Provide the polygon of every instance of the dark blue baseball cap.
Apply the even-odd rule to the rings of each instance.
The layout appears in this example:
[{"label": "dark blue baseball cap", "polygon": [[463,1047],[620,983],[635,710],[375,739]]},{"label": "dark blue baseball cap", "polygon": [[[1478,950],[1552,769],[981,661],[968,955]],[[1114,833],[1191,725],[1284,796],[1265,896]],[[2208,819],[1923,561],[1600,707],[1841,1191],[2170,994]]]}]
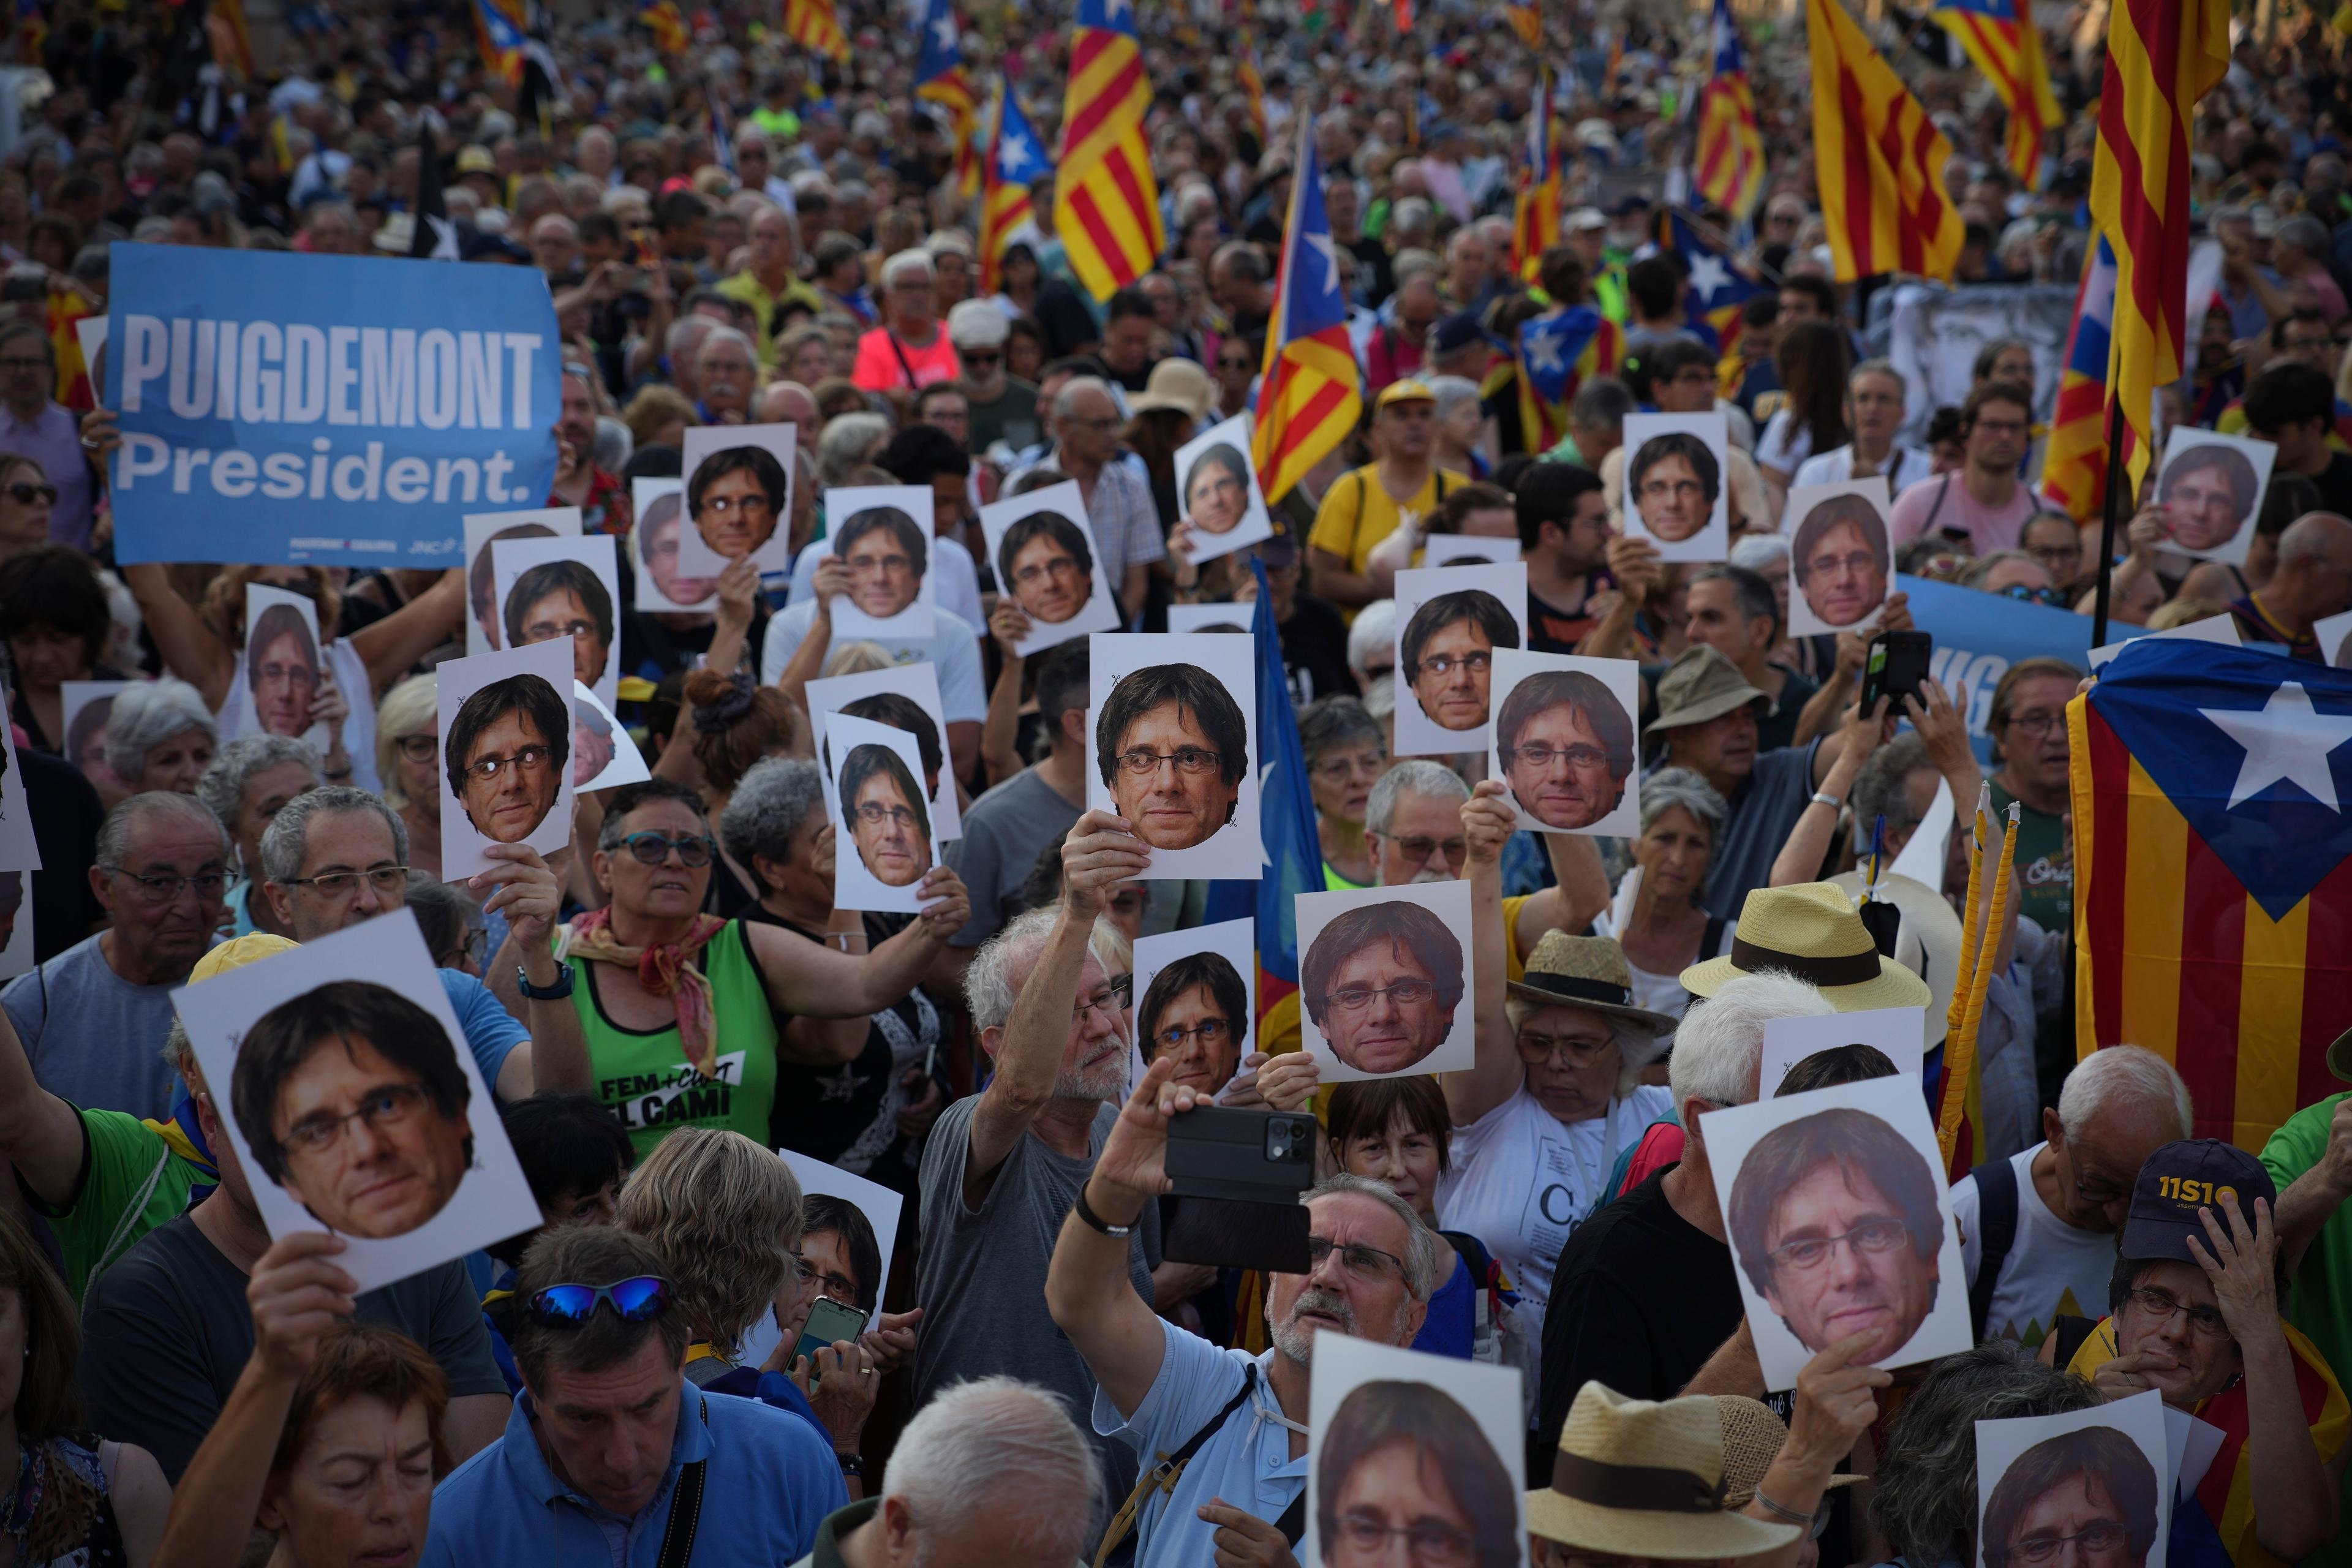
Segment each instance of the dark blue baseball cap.
[{"label": "dark blue baseball cap", "polygon": [[2216,1139],[2179,1140],[2161,1146],[2149,1156],[2139,1172],[2120,1240],[2120,1257],[2134,1260],[2168,1259],[2195,1263],[2186,1241],[2193,1236],[2204,1246],[2208,1240],[2198,1210],[2210,1207],[2227,1227],[2221,1199],[2231,1194],[2251,1226],[2254,1199],[2261,1198],[2276,1210],[2276,1184],[2261,1161],[2232,1144]]},{"label": "dark blue baseball cap", "polygon": [[1449,354],[1482,342],[1500,351],[1508,352],[1509,345],[1488,331],[1476,310],[1462,310],[1441,319],[1431,331],[1430,352],[1433,354]]}]

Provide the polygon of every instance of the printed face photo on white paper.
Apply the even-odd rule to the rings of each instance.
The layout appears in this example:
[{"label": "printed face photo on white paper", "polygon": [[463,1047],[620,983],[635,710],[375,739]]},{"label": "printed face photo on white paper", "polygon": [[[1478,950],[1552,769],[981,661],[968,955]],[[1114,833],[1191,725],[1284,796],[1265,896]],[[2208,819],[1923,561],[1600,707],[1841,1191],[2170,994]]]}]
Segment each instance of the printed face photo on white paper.
[{"label": "printed face photo on white paper", "polygon": [[1147,1064],[1165,1055],[1176,1064],[1174,1082],[1212,1097],[1224,1089],[1255,1046],[1254,1018],[1255,955],[1255,920],[1246,918],[1144,936],[1134,942],[1133,1013],[1138,1045]]},{"label": "printed face photo on white paper", "polygon": [[2334,668],[2352,668],[2352,609],[2336,615],[2322,618],[2314,624],[2314,635],[2323,657]]},{"label": "printed face photo on white paper", "polygon": [[2156,505],[2163,509],[2168,536],[2160,548],[2168,552],[2242,566],[2278,449],[2272,442],[2177,425],[2169,432],[2157,485]]},{"label": "printed face photo on white paper", "polygon": [[1322,1082],[1343,1082],[1464,1069],[1475,1061],[1475,1009],[1467,994],[1469,955],[1463,937],[1471,931],[1471,887],[1465,880],[1302,894],[1296,900],[1304,1046],[1320,1065]]},{"label": "printed face photo on white paper", "polygon": [[325,724],[313,721],[321,684],[329,679],[320,644],[316,605],[309,597],[250,581],[246,586],[247,643],[240,657],[246,677],[245,711],[237,719],[239,734],[267,734],[304,739],[323,752],[326,741]]},{"label": "printed face photo on white paper", "polygon": [[32,906],[30,873],[23,871],[0,872],[0,981],[27,973],[34,967],[34,943],[36,923]]},{"label": "printed face photo on white paper", "polygon": [[[581,509],[570,506],[501,512],[467,514],[462,521],[468,600],[466,653],[472,657],[507,647],[501,611],[503,601],[497,584],[491,546],[499,542],[531,539],[578,538],[583,533]],[[641,488],[649,482],[677,484],[677,480],[638,481]],[[643,517],[643,502],[640,499],[636,515]]]},{"label": "printed face photo on white paper", "polygon": [[562,642],[548,642],[443,663],[436,672],[443,767],[441,808],[444,879],[464,880],[494,863],[482,853],[490,843],[524,844],[544,857],[569,842],[575,790],[571,765],[574,681],[572,649]]},{"label": "printed face photo on white paper", "polygon": [[733,561],[749,555],[763,575],[790,571],[793,489],[796,475],[797,430],[792,424],[751,426],[694,426],[687,429],[682,458],[686,527],[680,534],[680,569],[694,575],[716,578]]},{"label": "printed face photo on white paper", "polygon": [[1087,743],[1087,805],[1119,815],[1150,857],[1143,879],[1221,879],[1255,880],[1265,858],[1260,833],[1253,637],[1162,634],[1094,634],[1089,644],[1090,718]]},{"label": "printed face photo on white paper", "polygon": [[1622,517],[1624,534],[1650,541],[1664,562],[1717,562],[1728,558],[1727,433],[1725,415],[1719,414],[1633,414],[1623,420],[1624,491]]},{"label": "printed face photo on white paper", "polygon": [[1637,757],[1640,670],[1633,660],[1531,653],[1506,647],[1493,654],[1492,688],[1495,712],[1488,749],[1489,775],[1507,784],[1523,830],[1632,837],[1640,832]]},{"label": "printed face photo on white paper", "polygon": [[1259,487],[1252,458],[1252,423],[1247,412],[1226,419],[1177,449],[1173,461],[1178,480],[1180,517],[1190,526],[1190,558],[1195,563],[1238,551],[1273,536],[1270,515]]},{"label": "printed face photo on white paper", "polygon": [[1079,636],[1118,629],[1122,620],[1087,520],[1081,489],[1074,479],[983,506],[979,516],[1001,595],[1009,595],[1027,616],[1031,626],[1015,649],[1024,658]]},{"label": "printed face photo on white paper", "polygon": [[[0,722],[0,870],[37,870],[42,865],[12,725]],[[0,700],[8,696],[5,687],[0,687]]]},{"label": "printed face photo on white paper", "polygon": [[914,736],[920,767],[919,774],[928,789],[934,840],[942,844],[961,837],[960,804],[946,740],[946,728],[935,666],[926,662],[809,681],[804,688],[814,742],[824,757],[829,717],[840,712],[901,730]]},{"label": "printed face photo on white paper", "polygon": [[1497,648],[1525,648],[1528,639],[1527,566],[1516,563],[1409,569],[1396,574],[1396,663],[1395,755],[1403,756],[1449,755],[1487,748],[1494,654]]},{"label": "printed face photo on white paper", "polygon": [[453,1013],[411,910],[401,910],[174,992],[173,999],[270,1237],[324,1229],[344,1236],[350,1247],[334,1260],[368,1291],[538,1226],[542,1216],[504,1132],[492,1096]]},{"label": "printed face photo on white paper", "polygon": [[1961,1351],[1974,1343],[1964,1271],[1939,1152],[1916,1074],[1853,1082],[1707,1112],[1701,1123],[1738,1279],[1768,1390],[1788,1390],[1813,1354],[1852,1336],[1869,1334],[1855,1363],[1897,1368]]},{"label": "printed face photo on white paper", "polygon": [[1167,608],[1169,632],[1172,634],[1191,634],[1218,628],[1226,628],[1248,634],[1254,627],[1255,605],[1243,603],[1211,603],[1190,605],[1170,605]]},{"label": "printed face photo on white paper", "polygon": [[664,478],[639,478],[633,482],[634,523],[629,537],[635,587],[635,608],[657,613],[710,612],[715,609],[718,574],[689,575],[681,569],[682,534],[686,533],[682,479]]},{"label": "printed face photo on white paper", "polygon": [[806,1221],[799,1253],[812,1275],[806,1282],[791,1278],[772,1309],[748,1330],[736,1359],[745,1365],[762,1366],[787,1333],[798,1343],[818,1296],[866,1315],[866,1327],[874,1328],[892,1268],[904,1199],[897,1191],[805,1154],[784,1149],[779,1155],[802,1186]]},{"label": "printed face photo on white paper", "polygon": [[2161,1394],[2151,1388],[2086,1409],[2057,1415],[1974,1422],[1979,1489],[1976,1568],[2165,1568],[2175,1481],[2179,1468],[2168,1447]]},{"label": "printed face photo on white paper", "polygon": [[502,540],[490,544],[504,646],[518,647],[551,640],[569,640],[573,647],[573,679],[590,687],[608,708],[617,700],[619,644],[616,605],[619,597],[616,546],[612,536],[599,535],[572,538]]},{"label": "printed face photo on white paper", "polygon": [[828,763],[823,773],[827,810],[835,828],[835,906],[846,910],[913,912],[921,908],[920,883],[938,861],[935,827],[921,781],[921,760],[915,737],[904,730],[836,712],[829,717],[826,729]]},{"label": "printed face photo on white paper", "polygon": [[63,754],[104,795],[110,791],[120,794],[135,793],[111,771],[105,755],[105,730],[116,695],[135,682],[108,680],[104,681],[68,681],[59,683],[65,736]]},{"label": "printed face photo on white paper", "polygon": [[1425,568],[1448,566],[1463,561],[1504,565],[1522,560],[1521,545],[1517,537],[1506,537],[1444,533],[1428,535],[1423,543],[1422,564]]},{"label": "printed face photo on white paper", "polygon": [[1895,1077],[1919,1082],[1925,1048],[1926,1010],[1921,1005],[1840,1013],[1828,1016],[1801,1016],[1773,1019],[1766,1023],[1759,1082],[1761,1099],[1778,1098],[1791,1068],[1816,1054],[1854,1046],[1866,1047],[1885,1056],[1895,1068]]},{"label": "printed face photo on white paper", "polygon": [[869,637],[909,640],[929,637],[934,630],[935,585],[929,569],[934,542],[935,499],[929,488],[921,486],[833,487],[824,496],[828,531],[821,548],[847,564],[850,587],[831,603],[835,643]]},{"label": "printed face photo on white paper", "polygon": [[[1462,1361],[1316,1328],[1309,1403],[1307,1568],[1388,1568],[1389,1564],[1441,1561],[1484,1568],[1513,1568],[1526,1562],[1523,1373],[1514,1367]],[[1400,1547],[1443,1541],[1442,1557]]]},{"label": "printed face photo on white paper", "polygon": [[1792,521],[1789,632],[1797,637],[1869,630],[1876,626],[1892,580],[1893,568],[1887,521],[1888,482],[1883,475],[1841,484],[1796,487],[1790,490],[1785,516]]},{"label": "printed face photo on white paper", "polygon": [[590,688],[573,681],[572,753],[570,765],[575,791],[587,792],[614,788],[647,779],[651,774],[633,739]]}]

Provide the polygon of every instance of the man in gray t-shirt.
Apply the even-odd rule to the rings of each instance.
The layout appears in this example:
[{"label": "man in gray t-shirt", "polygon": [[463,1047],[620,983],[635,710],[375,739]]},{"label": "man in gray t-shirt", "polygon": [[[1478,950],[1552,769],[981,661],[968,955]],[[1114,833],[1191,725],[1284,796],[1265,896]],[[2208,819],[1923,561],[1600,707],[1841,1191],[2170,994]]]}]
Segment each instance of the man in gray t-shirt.
[{"label": "man in gray t-shirt", "polygon": [[[1076,1351],[1043,1310],[1046,1272],[1061,1226],[1112,1127],[1126,1087],[1130,1048],[1120,1002],[1088,942],[1108,888],[1141,871],[1147,854],[1129,834],[1103,828],[1112,818],[1094,812],[1081,817],[1065,848],[1064,895],[1056,908],[1025,913],[979,950],[964,974],[968,1006],[995,1070],[985,1090],[949,1108],[932,1131],[922,1163],[917,1296],[925,1315],[914,1367],[916,1403],[956,1381],[1001,1373],[1055,1391],[1087,1430],[1096,1385]],[[1158,1247],[1156,1212],[1148,1208],[1130,1242],[1129,1270],[1137,1292],[1150,1303]],[[1122,1444],[1097,1437],[1108,1489],[1104,1524],[1135,1483],[1135,1456]]]}]

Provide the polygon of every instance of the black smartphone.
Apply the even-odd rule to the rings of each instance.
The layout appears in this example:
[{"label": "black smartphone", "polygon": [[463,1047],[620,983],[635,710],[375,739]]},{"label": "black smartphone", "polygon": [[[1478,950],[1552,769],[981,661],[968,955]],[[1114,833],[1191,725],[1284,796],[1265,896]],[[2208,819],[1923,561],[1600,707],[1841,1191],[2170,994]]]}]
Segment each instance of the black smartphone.
[{"label": "black smartphone", "polygon": [[1176,1261],[1290,1273],[1308,1271],[1308,1215],[1297,1197],[1313,1184],[1319,1129],[1313,1114],[1201,1106],[1171,1121],[1165,1166],[1176,1201],[1162,1238],[1164,1257]]},{"label": "black smartphone", "polygon": [[1871,710],[1882,695],[1890,698],[1890,714],[1900,714],[1905,697],[1918,697],[1925,683],[1930,679],[1929,667],[1933,646],[1932,634],[1915,630],[1877,633],[1869,645],[1859,699],[1864,712]]}]

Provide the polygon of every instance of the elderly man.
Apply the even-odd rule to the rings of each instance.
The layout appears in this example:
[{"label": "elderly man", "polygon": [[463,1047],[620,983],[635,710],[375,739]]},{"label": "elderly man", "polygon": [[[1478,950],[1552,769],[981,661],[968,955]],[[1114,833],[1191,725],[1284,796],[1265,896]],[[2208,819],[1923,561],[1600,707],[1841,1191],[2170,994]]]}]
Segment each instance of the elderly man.
[{"label": "elderly man", "polygon": [[1458,879],[1468,850],[1458,814],[1470,791],[1458,773],[1439,763],[1425,758],[1397,761],[1374,784],[1366,806],[1365,837],[1377,887]]},{"label": "elderly man", "polygon": [[549,507],[577,506],[582,510],[582,526],[586,532],[625,533],[634,521],[632,492],[620,477],[596,465],[593,455],[601,407],[594,369],[573,359],[563,363],[556,430],[559,440],[559,467],[546,503]]},{"label": "elderly man", "polygon": [[[1056,907],[1023,915],[975,954],[963,977],[968,1008],[994,1072],[982,1092],[952,1104],[933,1129],[922,1163],[917,1299],[926,1317],[914,1363],[917,1403],[964,1378],[1003,1373],[1049,1388],[1077,1415],[1095,1401],[1096,1377],[1067,1340],[1043,1331],[1033,1305],[1048,1284],[1045,1236],[1070,1206],[1116,1125],[1131,1049],[1125,1021],[1128,998],[1093,954],[1090,939],[1111,886],[1143,873],[1149,854],[1105,812],[1081,816],[1063,845],[1063,891]],[[1116,1259],[1099,1264],[1113,1278],[1104,1292],[1126,1291],[1149,1322],[1153,1297],[1150,1258],[1158,1253],[1156,1207],[1122,1233]],[[1114,1497],[1124,1496],[1137,1471],[1132,1455],[1109,1441],[1096,1444]]]},{"label": "elderly man", "polygon": [[734,425],[749,423],[751,402],[760,384],[755,348],[750,337],[730,326],[717,325],[711,330],[696,353],[695,374],[700,395],[696,412],[700,422],[711,425]]},{"label": "elderly man", "polygon": [[847,1502],[839,1468],[813,1423],[754,1399],[707,1395],[688,1384],[683,1370],[691,1332],[652,1248],[614,1226],[569,1226],[544,1231],[525,1252],[514,1281],[519,1310],[509,1342],[524,1387],[498,1441],[450,1474],[435,1491],[432,1529],[420,1562],[435,1568],[485,1560],[530,1561],[555,1568],[604,1568],[653,1554],[684,1510],[694,1560],[707,1568],[790,1563],[812,1550],[825,1515]]},{"label": "elderly man", "polygon": [[1309,1378],[1318,1332],[1329,1331],[1394,1346],[1410,1345],[1421,1328],[1437,1277],[1440,1240],[1387,1185],[1347,1173],[1332,1176],[1302,1195],[1310,1228],[1307,1273],[1271,1275],[1263,1311],[1273,1347],[1259,1355],[1218,1347],[1164,1321],[1123,1287],[1117,1265],[1170,1183],[1165,1171],[1170,1121],[1209,1101],[1192,1088],[1173,1084],[1173,1061],[1160,1059],[1143,1078],[1062,1224],[1045,1288],[1047,1307],[1098,1384],[1092,1413],[1096,1431],[1117,1437],[1148,1458],[1197,1443],[1182,1472],[1165,1491],[1155,1486],[1138,1498],[1134,1523],[1137,1568],[1224,1562],[1282,1563],[1305,1529]]},{"label": "elderly man", "polygon": [[771,373],[776,368],[776,347],[772,331],[776,312],[787,300],[804,304],[812,313],[821,312],[823,306],[815,291],[796,274],[800,248],[797,226],[793,216],[779,205],[763,205],[751,218],[748,226],[748,256],[744,268],[717,285],[719,293],[751,305],[756,321],[753,337],[759,363]]},{"label": "elderly man", "polygon": [[2294,521],[2280,536],[2277,567],[2267,583],[2231,604],[2231,611],[2243,642],[2281,645],[2297,658],[2326,664],[2336,650],[2320,648],[2315,631],[2316,622],[2352,608],[2352,520],[2333,512],[2313,512]]},{"label": "elderly man", "polygon": [[1340,477],[1325,491],[1307,540],[1312,591],[1350,612],[1393,592],[1393,571],[1371,561],[1372,550],[1409,516],[1417,522],[1433,517],[1452,491],[1471,482],[1469,476],[1440,468],[1435,461],[1435,398],[1426,383],[1408,378],[1388,385],[1376,398],[1371,426],[1374,462]]},{"label": "elderly man", "polygon": [[571,276],[576,268],[580,249],[580,238],[577,227],[571,218],[561,214],[549,214],[534,221],[529,232],[529,245],[535,264],[552,282]]},{"label": "elderly man", "polygon": [[1104,571],[1129,624],[1142,608],[1150,565],[1166,558],[1166,546],[1148,479],[1141,469],[1122,457],[1118,433],[1124,420],[1109,384],[1096,375],[1074,375],[1051,401],[1055,443],[1034,466],[1055,469],[1079,484]]},{"label": "elderly man", "polygon": [[108,927],[6,984],[0,998],[41,1087],[79,1106],[163,1119],[170,1113],[177,1090],[173,1072],[156,1052],[174,1016],[170,995],[212,943],[212,934],[225,917],[225,893],[234,858],[229,836],[215,815],[193,795],[156,792],[130,796],[109,812],[98,836],[89,885],[110,919]]},{"label": "elderly man", "polygon": [[882,265],[882,322],[860,336],[852,378],[862,390],[883,394],[901,407],[919,387],[955,378],[960,372],[955,348],[940,321],[936,264],[926,251],[909,249],[893,255]]},{"label": "elderly man", "polygon": [[1701,568],[1691,579],[1686,595],[1689,641],[1712,647],[1732,663],[1748,685],[1767,694],[1769,700],[1759,719],[1758,750],[1767,752],[1809,741],[1830,727],[1847,694],[1843,681],[1826,689],[1767,658],[1779,642],[1782,626],[1778,597],[1767,579],[1746,568],[1716,563]]},{"label": "elderly man", "polygon": [[948,330],[962,371],[958,384],[967,403],[966,447],[977,456],[1001,440],[1017,452],[1040,441],[1036,386],[1008,374],[1004,367],[1009,325],[1003,312],[989,301],[973,300],[959,303],[950,311]]},{"label": "elderly man", "polygon": [[48,540],[85,551],[90,549],[94,489],[90,456],[79,445],[79,416],[54,401],[58,379],[54,349],[46,328],[39,321],[12,320],[0,326],[0,453],[31,458],[40,463],[48,482],[58,489],[49,510]]}]

